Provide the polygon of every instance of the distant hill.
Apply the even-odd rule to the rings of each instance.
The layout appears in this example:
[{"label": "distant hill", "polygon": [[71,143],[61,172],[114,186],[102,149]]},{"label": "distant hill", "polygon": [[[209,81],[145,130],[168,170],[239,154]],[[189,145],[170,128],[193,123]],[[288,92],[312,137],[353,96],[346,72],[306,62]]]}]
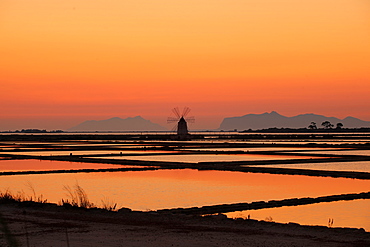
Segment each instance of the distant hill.
[{"label": "distant hill", "polygon": [[112,118],[105,120],[92,120],[86,121],[76,126],[69,129],[69,131],[162,131],[167,129],[161,126],[143,118],[141,116],[137,116],[132,118],[131,117],[124,119],[117,117]]},{"label": "distant hill", "polygon": [[328,121],[335,126],[338,123],[342,123],[344,128],[351,128],[370,127],[370,121],[365,121],[352,117],[347,117],[343,119],[339,119],[334,117],[328,117],[320,115],[312,114],[303,114],[291,117],[287,117],[280,114],[274,111],[269,113],[257,114],[249,114],[242,116],[238,117],[234,117],[224,118],[219,128],[221,130],[232,130],[236,129],[240,131],[241,130],[255,129],[280,128],[304,128],[309,126],[311,122],[315,122],[318,128],[322,128],[321,123],[325,121]]}]

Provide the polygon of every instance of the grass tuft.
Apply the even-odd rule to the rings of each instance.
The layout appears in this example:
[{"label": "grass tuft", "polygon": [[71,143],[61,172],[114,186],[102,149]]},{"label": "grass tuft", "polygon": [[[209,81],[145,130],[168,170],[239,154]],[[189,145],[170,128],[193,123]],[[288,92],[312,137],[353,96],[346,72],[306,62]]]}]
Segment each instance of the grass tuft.
[{"label": "grass tuft", "polygon": [[0,201],[1,203],[16,202],[18,201],[15,196],[16,195],[13,195],[8,189],[4,192],[0,192]]},{"label": "grass tuft", "polygon": [[90,202],[86,193],[83,188],[76,183],[73,189],[69,186],[63,186],[63,189],[67,192],[67,196],[69,196],[69,199],[64,200],[63,198],[62,201],[62,205],[65,205],[70,204],[70,205],[79,207],[84,208],[90,208],[94,207],[94,203]]},{"label": "grass tuft", "polygon": [[117,203],[115,203],[107,198],[105,198],[101,200],[102,204],[102,208],[109,211],[115,211],[116,209]]},{"label": "grass tuft", "polygon": [[[62,206],[71,206],[83,208],[95,208],[94,203],[90,202],[87,195],[85,191],[77,182],[72,188],[69,186],[63,186],[63,188],[67,193],[68,199],[62,199],[58,204]],[[47,203],[47,200],[43,198],[43,195],[38,196],[33,186],[30,183],[26,183],[27,187],[31,190],[32,196],[27,196],[22,190],[21,192],[13,193],[8,189],[4,191],[5,192],[0,191],[0,203],[6,204],[4,203],[25,202],[30,201],[40,203]],[[101,201],[101,207],[99,207],[108,211],[116,211],[117,203],[115,203],[111,200],[107,198],[103,198]]]},{"label": "grass tuft", "polygon": [[31,191],[33,195],[34,196],[26,196],[26,193],[25,195],[24,191],[19,192],[19,190],[16,194],[11,192],[9,189],[6,189],[5,192],[0,191],[0,203],[4,203],[19,202],[31,201],[41,203],[47,203],[47,199],[43,199],[43,195],[42,194],[38,196],[37,195],[31,183],[28,183],[27,185]]},{"label": "grass tuft", "polygon": [[30,189],[33,195],[33,197],[31,196],[26,200],[31,201],[32,201],[40,203],[47,203],[47,199],[43,199],[43,195],[37,196],[36,192],[33,186],[30,182],[27,182],[26,186]]}]

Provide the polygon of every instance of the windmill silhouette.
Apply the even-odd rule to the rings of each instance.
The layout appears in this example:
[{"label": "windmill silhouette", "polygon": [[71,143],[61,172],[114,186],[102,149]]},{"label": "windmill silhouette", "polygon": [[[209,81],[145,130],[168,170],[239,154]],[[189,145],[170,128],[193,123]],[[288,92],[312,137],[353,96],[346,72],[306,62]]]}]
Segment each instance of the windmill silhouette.
[{"label": "windmill silhouette", "polygon": [[184,140],[189,139],[189,134],[188,130],[187,123],[194,123],[195,119],[192,115],[192,117],[187,117],[187,116],[191,110],[190,108],[186,107],[185,106],[183,110],[181,113],[178,107],[172,109],[172,111],[175,116],[175,117],[170,116],[167,120],[167,123],[176,123],[176,124],[173,129],[173,130],[177,129],[177,135],[179,139]]}]

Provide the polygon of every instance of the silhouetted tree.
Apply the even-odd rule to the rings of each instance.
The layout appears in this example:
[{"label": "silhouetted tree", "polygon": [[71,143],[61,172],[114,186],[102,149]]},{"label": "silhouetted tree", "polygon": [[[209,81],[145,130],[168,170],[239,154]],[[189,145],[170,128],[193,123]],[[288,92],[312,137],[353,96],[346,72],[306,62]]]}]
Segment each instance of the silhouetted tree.
[{"label": "silhouetted tree", "polygon": [[334,127],[335,126],[328,121],[324,121],[324,123],[323,121],[321,125],[327,129],[330,129]]},{"label": "silhouetted tree", "polygon": [[315,122],[311,122],[311,124],[307,127],[312,130],[314,129],[317,129],[316,123]]},{"label": "silhouetted tree", "polygon": [[336,129],[342,129],[343,125],[342,123],[337,123],[336,125]]}]

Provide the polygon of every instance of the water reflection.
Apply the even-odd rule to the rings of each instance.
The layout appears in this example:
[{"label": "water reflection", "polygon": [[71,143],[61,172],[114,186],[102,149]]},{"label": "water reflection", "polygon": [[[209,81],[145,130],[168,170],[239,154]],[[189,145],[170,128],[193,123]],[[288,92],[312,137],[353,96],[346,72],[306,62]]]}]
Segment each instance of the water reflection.
[{"label": "water reflection", "polygon": [[[323,150],[323,148],[313,148],[293,147],[247,147],[249,148],[239,147],[240,148],[236,147],[231,148],[194,148],[180,149],[183,150],[188,150],[207,151],[243,151],[247,152],[248,151],[280,151],[310,151]],[[327,150],[336,150],[332,148],[331,148]]]},{"label": "water reflection", "polygon": [[0,190],[9,189],[15,192],[26,190],[25,183],[31,183],[38,194],[43,194],[49,201],[56,202],[66,197],[63,189],[64,185],[73,186],[76,182],[85,189],[91,201],[99,205],[101,199],[106,197],[122,206],[138,210],[157,209],[211,205],[230,203],[276,200],[299,197],[314,197],[338,194],[364,192],[370,189],[370,180],[357,180],[341,178],[311,177],[292,175],[281,175],[250,173],[218,171],[201,171],[185,169],[183,170],[166,170],[131,172],[91,173],[65,174],[25,175],[2,176],[0,182]]},{"label": "water reflection", "polygon": [[128,168],[133,166],[127,166],[110,164],[88,163],[71,162],[61,161],[37,160],[0,160],[0,172],[9,171],[39,171],[62,170],[68,170],[91,169],[96,169],[117,168],[121,168],[125,167]]},{"label": "water reflection", "polygon": [[298,145],[307,144],[314,144],[312,143],[321,144],[341,145],[346,144],[365,144],[370,142],[370,140],[308,140],[296,141],[298,140],[290,141],[286,140],[282,141],[278,140],[264,140],[256,141],[252,140],[254,141],[249,141],[248,144],[295,144],[300,144]]},{"label": "water reflection", "polygon": [[[113,149],[110,150],[92,150],[72,151],[73,150],[63,151],[48,150],[42,151],[31,151],[9,152],[3,152],[3,154],[21,155],[42,156],[47,156],[68,155],[97,155],[114,154],[118,155],[119,154],[149,154],[152,152],[159,153],[157,152],[167,153],[171,153],[171,151],[152,151],[150,150],[144,151],[128,150],[130,151],[118,149],[115,150]],[[176,151],[172,152],[173,153]]]},{"label": "water reflection", "polygon": [[370,156],[370,150],[340,150],[336,151],[330,150],[328,151],[313,151],[303,152],[306,154],[324,154],[341,155],[363,155]]},{"label": "water reflection", "polygon": [[[187,155],[183,155],[161,155],[149,156],[151,155],[145,156],[124,156],[108,157],[111,159],[119,159],[134,160],[151,161],[174,162],[186,162],[190,163],[205,162],[212,162],[235,161],[246,161],[267,160],[275,160],[298,159],[313,159],[317,157],[309,156],[305,157],[305,156],[281,155],[271,155],[249,154],[237,154],[233,155],[229,154],[203,154],[199,155],[197,154]],[[100,158],[104,159],[105,157],[93,157],[96,158]]]},{"label": "water reflection", "polygon": [[262,165],[264,166],[257,165],[253,165],[253,167],[270,167],[281,168],[302,169],[320,170],[333,171],[347,171],[366,172],[370,172],[370,161],[358,161],[356,162],[340,162],[318,163],[311,163],[293,164],[289,164],[267,165]]},{"label": "water reflection", "polygon": [[286,223],[293,222],[305,225],[317,225],[328,226],[328,220],[329,218],[333,219],[333,227],[346,227],[363,228],[367,231],[370,231],[370,199],[361,199],[363,200],[344,201],[330,202],[315,204],[296,206],[263,209],[232,212],[227,214],[228,217],[233,218],[248,218],[248,215],[251,219],[264,220],[268,219],[271,217],[273,221],[277,222]]}]

